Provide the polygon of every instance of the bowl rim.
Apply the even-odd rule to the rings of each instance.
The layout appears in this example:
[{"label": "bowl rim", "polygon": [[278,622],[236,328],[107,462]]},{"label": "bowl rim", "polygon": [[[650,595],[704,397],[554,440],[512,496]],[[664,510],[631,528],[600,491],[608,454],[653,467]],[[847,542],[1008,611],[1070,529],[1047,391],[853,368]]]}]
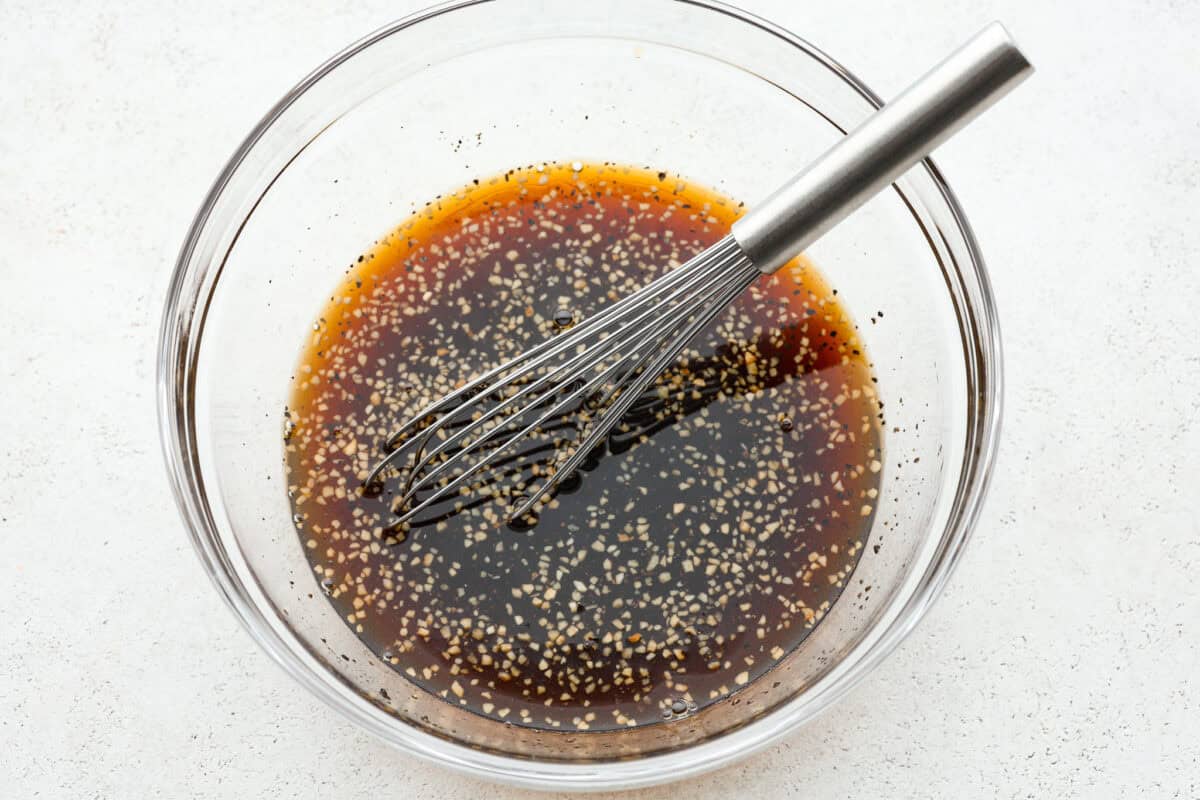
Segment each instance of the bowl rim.
[{"label": "bowl rim", "polygon": [[[200,340],[191,341],[191,320],[197,309],[188,306],[189,296],[198,242],[224,192],[248,155],[287,109],[315,84],[358,53],[403,30],[454,11],[507,0],[447,0],[389,23],[340,51],[303,78],[272,107],[243,140],[215,179],[191,224],[178,255],[167,291],[159,336],[156,381],[157,415],[161,446],[173,496],[194,549],[215,587],[248,633],[288,675],[343,716],[402,751],[466,774],[526,788],[589,790],[643,787],[687,778],[722,767],[765,748],[829,708],[889,655],[913,630],[943,590],[978,519],[994,468],[1001,425],[1003,388],[1002,349],[995,301],[978,242],[954,193],[933,161],[925,158],[921,166],[954,220],[968,256],[962,275],[974,281],[974,293],[961,304],[974,338],[963,337],[964,357],[980,381],[968,395],[966,450],[962,471],[942,537],[913,593],[873,641],[860,643],[864,653],[837,676],[827,674],[800,697],[785,702],[745,725],[694,744],[633,759],[579,762],[528,759],[471,748],[402,723],[364,700],[352,687],[325,679],[304,662],[273,626],[241,581],[237,579],[208,504],[200,467],[192,453],[195,434],[191,390],[195,367],[191,357]],[[717,0],[661,0],[719,13],[769,33],[810,56],[876,108],[883,101],[846,68],[805,39],[761,17]]]}]

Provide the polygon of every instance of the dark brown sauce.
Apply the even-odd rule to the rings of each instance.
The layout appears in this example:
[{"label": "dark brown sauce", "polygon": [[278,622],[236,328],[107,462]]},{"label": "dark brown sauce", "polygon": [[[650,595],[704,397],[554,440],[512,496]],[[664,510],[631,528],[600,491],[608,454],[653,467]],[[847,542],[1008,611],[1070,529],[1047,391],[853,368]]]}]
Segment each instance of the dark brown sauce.
[{"label": "dark brown sauce", "polygon": [[841,593],[866,543],[879,482],[880,412],[869,367],[854,325],[816,270],[802,259],[759,281],[707,330],[657,385],[671,389],[653,396],[590,464],[545,507],[532,529],[504,525],[505,499],[466,497],[410,527],[396,528],[393,507],[403,476],[390,474],[382,493],[364,492],[361,483],[389,436],[420,407],[490,366],[542,340],[694,255],[726,234],[741,210],[725,198],[662,173],[577,163],[514,171],[433,203],[352,264],[309,335],[292,388],[285,433],[289,492],[304,550],[335,608],[367,645],[420,687],[489,717],[538,728],[602,730],[686,716],[757,679],[808,635]]}]

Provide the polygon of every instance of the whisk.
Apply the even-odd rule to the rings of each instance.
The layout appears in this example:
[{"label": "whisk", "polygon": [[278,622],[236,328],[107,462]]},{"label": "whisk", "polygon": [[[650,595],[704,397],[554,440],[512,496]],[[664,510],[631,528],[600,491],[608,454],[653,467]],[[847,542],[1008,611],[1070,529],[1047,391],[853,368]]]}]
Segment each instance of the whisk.
[{"label": "whisk", "polygon": [[510,521],[527,516],[565,477],[572,476],[687,345],[759,277],[776,271],[1028,76],[1033,69],[1000,23],[992,23],[734,224],[728,235],[689,261],[544,342],[487,371],[417,412],[387,443],[388,454],[370,472],[363,484],[376,486],[383,472],[407,456],[411,462],[396,509],[402,525],[443,500],[480,490],[496,478],[487,474],[514,460],[518,446],[529,437],[565,427],[584,432],[575,442],[554,438],[555,465],[508,509]]}]

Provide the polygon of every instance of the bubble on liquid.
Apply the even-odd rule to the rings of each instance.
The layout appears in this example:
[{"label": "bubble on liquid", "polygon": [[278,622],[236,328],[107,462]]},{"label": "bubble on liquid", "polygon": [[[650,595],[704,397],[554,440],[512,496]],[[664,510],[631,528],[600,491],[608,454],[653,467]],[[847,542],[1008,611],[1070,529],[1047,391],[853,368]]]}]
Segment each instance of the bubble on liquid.
[{"label": "bubble on liquid", "polygon": [[561,328],[565,328],[569,326],[574,322],[575,316],[574,311],[568,308],[560,307],[554,312],[553,319],[555,325]]},{"label": "bubble on liquid", "polygon": [[327,594],[330,593],[334,583],[332,579],[328,577],[321,579],[320,584],[322,588]]},{"label": "bubble on liquid", "polygon": [[684,714],[688,709],[688,705],[683,699],[675,699],[671,705],[671,711],[677,714]]},{"label": "bubble on liquid", "polygon": [[790,417],[783,417],[780,421],[780,428],[784,433],[789,432],[793,430],[794,424]]},{"label": "bubble on liquid", "polygon": [[577,491],[582,487],[583,481],[582,476],[576,469],[561,480],[557,487],[558,494],[569,494]]},{"label": "bubble on liquid", "polygon": [[303,514],[299,513],[294,513],[292,517],[294,525],[298,528],[303,527],[303,523],[305,518]]},{"label": "bubble on liquid", "polygon": [[[519,516],[513,518],[508,521],[508,529],[521,532],[530,530],[535,527],[538,521],[536,510],[532,509]],[[513,515],[529,498],[523,494],[517,494],[512,500],[507,512],[508,515]]]}]

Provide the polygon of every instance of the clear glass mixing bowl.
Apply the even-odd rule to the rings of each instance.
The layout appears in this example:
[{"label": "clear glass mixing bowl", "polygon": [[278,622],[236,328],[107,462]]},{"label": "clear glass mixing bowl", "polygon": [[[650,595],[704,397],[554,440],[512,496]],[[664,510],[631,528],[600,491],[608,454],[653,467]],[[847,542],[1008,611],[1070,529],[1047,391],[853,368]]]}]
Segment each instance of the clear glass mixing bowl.
[{"label": "clear glass mixing bowl", "polygon": [[811,636],[778,667],[734,697],[683,720],[622,731],[585,733],[535,731],[484,719],[418,690],[361,644],[324,598],[304,558],[285,497],[280,422],[300,342],[349,260],[427,201],[470,180],[539,161],[611,161],[670,170],[752,204],[879,106],[879,100],[844,68],[800,38],[736,9],[709,0],[471,0],[446,4],[390,25],[347,49],[309,75],[264,117],[220,174],[188,233],[170,286],[161,336],[158,379],[162,438],[174,492],[197,551],[219,590],[256,641],[301,684],[355,722],[405,751],[472,774],[531,787],[584,788],[641,786],[711,770],[762,747],[814,717],[853,685],[910,631],[942,588],[979,511],[995,449],[1000,411],[1000,350],[993,301],[978,251],[960,208],[932,162],[922,164],[809,251],[862,327],[887,410],[884,487],[868,547],[845,594]]}]

